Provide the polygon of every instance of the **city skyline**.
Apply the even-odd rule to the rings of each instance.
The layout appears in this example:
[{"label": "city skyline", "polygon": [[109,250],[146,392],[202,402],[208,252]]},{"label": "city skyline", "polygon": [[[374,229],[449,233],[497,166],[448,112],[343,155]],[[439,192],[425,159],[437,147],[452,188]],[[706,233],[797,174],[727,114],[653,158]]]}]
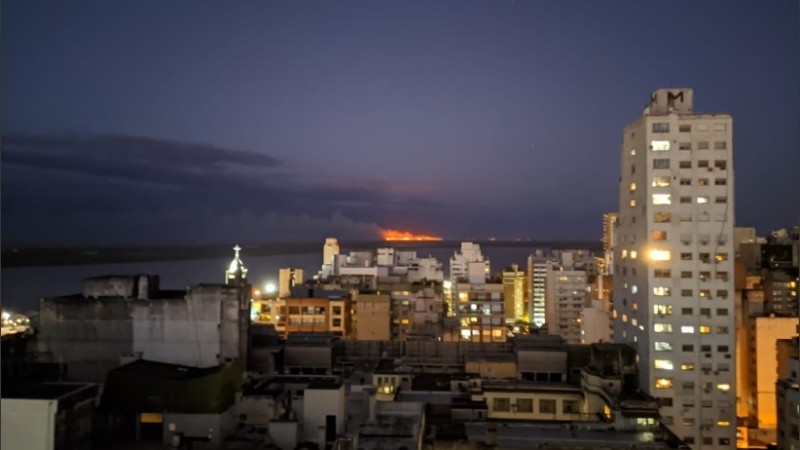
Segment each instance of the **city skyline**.
[{"label": "city skyline", "polygon": [[735,120],[737,226],[756,226],[761,234],[797,223],[798,110],[797,3],[724,3],[615,4],[452,3],[387,5],[360,3],[299,5],[245,4],[232,8],[215,5],[157,4],[127,5],[6,2],[2,19],[3,63],[2,209],[4,242],[50,245],[229,242],[291,240],[314,241],[326,236],[378,238],[381,231],[395,229],[453,239],[598,239],[602,213],[616,209],[620,128],[640,115],[650,93],[659,88],[694,88],[698,112],[729,112]]}]

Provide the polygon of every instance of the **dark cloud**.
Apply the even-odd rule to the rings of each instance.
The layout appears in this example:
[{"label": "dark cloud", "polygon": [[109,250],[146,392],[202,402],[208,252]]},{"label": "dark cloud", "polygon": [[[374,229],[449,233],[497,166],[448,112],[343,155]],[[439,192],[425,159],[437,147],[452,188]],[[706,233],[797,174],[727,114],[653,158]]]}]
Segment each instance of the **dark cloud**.
[{"label": "dark cloud", "polygon": [[411,215],[423,216],[425,210],[436,209],[436,201],[417,196],[392,193],[387,185],[351,186],[319,181],[308,173],[284,173],[280,160],[268,155],[252,152],[147,138],[120,136],[33,135],[11,134],[2,137],[2,185],[3,239],[7,242],[76,242],[130,243],[171,242],[187,243],[247,239],[252,241],[316,239],[331,231],[365,233],[372,239],[380,228],[374,221],[396,210],[410,211]]}]

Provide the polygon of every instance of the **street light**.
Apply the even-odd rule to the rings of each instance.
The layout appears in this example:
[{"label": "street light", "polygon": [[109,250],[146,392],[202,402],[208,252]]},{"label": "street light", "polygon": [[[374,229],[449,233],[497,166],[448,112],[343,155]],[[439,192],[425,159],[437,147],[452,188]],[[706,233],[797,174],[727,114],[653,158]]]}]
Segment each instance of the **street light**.
[{"label": "street light", "polygon": [[276,287],[274,283],[266,283],[265,286],[265,292],[269,294],[271,294],[275,292],[276,291]]}]

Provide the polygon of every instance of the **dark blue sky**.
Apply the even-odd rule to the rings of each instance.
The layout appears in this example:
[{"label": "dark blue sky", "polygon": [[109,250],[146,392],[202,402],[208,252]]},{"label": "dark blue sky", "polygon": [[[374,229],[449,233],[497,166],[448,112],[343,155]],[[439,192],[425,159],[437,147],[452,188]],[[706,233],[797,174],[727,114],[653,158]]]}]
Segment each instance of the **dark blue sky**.
[{"label": "dark blue sky", "polygon": [[2,241],[46,244],[309,240],[331,235],[372,238],[379,228],[408,228],[453,238],[600,238],[602,212],[617,209],[619,145],[623,126],[640,115],[651,91],[661,87],[694,87],[696,111],[730,112],[734,118],[737,223],[765,232],[798,223],[799,117],[798,1],[675,1],[295,2],[82,2],[5,0],[2,13]]}]

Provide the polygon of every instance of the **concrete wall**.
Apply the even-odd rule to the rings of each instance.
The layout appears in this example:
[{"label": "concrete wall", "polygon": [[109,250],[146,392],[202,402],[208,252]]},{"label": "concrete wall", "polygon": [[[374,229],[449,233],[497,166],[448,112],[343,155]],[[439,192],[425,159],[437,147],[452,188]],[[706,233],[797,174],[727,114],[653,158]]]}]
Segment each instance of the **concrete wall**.
[{"label": "concrete wall", "polygon": [[110,299],[58,298],[54,299],[42,299],[40,303],[40,323],[37,343],[39,352],[48,352],[52,362],[68,364],[66,381],[103,382],[108,371],[119,366],[121,354],[133,352],[133,341],[132,310],[130,301],[118,298]]},{"label": "concrete wall", "polygon": [[317,441],[320,436],[320,427],[325,427],[327,414],[336,416],[336,420],[337,434],[344,430],[345,407],[345,396],[344,387],[343,385],[336,389],[306,389],[304,393],[304,402],[309,405],[314,405],[314,407],[305,409],[303,417],[303,440]]},{"label": "concrete wall", "polygon": [[164,413],[164,425],[163,438],[164,442],[171,442],[173,435],[182,431],[186,437],[209,437],[211,445],[218,448],[228,436],[232,435],[235,430],[238,418],[235,404],[226,411],[220,414],[190,414]]},{"label": "concrete wall", "polygon": [[50,450],[55,449],[55,417],[58,407],[57,400],[9,399],[0,400],[2,432],[0,432],[0,445],[2,449]]},{"label": "concrete wall", "polygon": [[144,359],[174,364],[178,364],[196,367],[210,367],[238,357],[240,339],[238,290],[219,286],[200,286],[192,288],[184,299],[148,300],[138,300],[133,303],[133,351],[142,353]]}]

